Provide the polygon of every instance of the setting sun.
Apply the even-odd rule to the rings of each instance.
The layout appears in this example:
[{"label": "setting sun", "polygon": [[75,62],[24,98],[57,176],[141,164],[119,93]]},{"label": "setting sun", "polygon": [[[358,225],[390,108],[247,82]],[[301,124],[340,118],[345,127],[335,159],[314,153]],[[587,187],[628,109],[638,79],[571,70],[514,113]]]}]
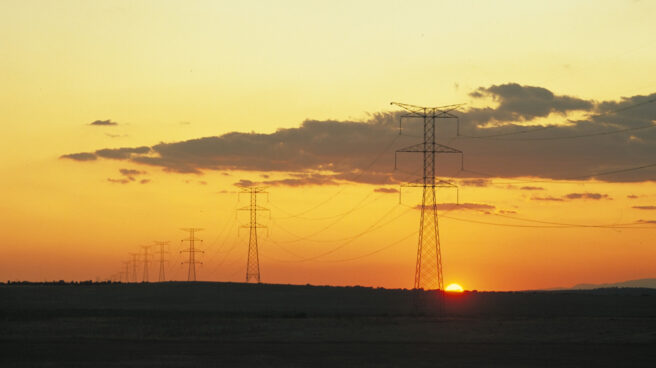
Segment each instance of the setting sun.
[{"label": "setting sun", "polygon": [[450,284],[445,288],[445,291],[450,292],[456,292],[460,293],[464,291],[463,287],[461,285],[454,283]]}]

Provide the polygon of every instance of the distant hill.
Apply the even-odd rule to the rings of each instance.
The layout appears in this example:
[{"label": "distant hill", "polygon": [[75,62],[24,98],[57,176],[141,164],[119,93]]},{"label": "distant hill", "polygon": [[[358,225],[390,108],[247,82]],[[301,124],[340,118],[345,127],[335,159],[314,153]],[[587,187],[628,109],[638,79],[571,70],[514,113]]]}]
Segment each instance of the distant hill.
[{"label": "distant hill", "polygon": [[622,282],[615,283],[593,284],[578,284],[568,288],[566,287],[561,287],[550,289],[551,290],[588,290],[604,288],[647,288],[656,289],[656,278],[650,278],[646,279],[631,280]]}]

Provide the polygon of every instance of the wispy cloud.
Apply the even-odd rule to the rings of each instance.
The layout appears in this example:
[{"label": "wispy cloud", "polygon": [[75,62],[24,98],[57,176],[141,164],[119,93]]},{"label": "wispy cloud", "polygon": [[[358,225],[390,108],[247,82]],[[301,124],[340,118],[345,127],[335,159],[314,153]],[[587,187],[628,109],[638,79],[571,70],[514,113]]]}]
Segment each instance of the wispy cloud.
[{"label": "wispy cloud", "polygon": [[634,206],[631,208],[642,210],[656,210],[656,206],[652,205],[645,205],[643,206]]},{"label": "wispy cloud", "polygon": [[374,192],[383,193],[399,193],[399,190],[395,188],[382,187],[378,187],[373,190]]},{"label": "wispy cloud", "polygon": [[545,196],[535,196],[531,197],[532,200],[541,201],[556,201],[563,202],[561,201],[582,200],[598,200],[605,199],[609,200],[613,199],[607,194],[597,193],[570,193],[561,197]]},{"label": "wispy cloud", "polygon": [[116,122],[114,122],[108,119],[109,120],[96,120],[90,123],[90,125],[95,126],[115,126],[119,124]]}]

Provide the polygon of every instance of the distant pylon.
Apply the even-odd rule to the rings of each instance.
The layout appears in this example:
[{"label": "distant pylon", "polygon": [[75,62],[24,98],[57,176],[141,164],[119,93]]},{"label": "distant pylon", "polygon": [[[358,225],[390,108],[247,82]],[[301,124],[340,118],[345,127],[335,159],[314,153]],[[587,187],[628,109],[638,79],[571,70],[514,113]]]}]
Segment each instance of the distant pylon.
[{"label": "distant pylon", "polygon": [[259,255],[257,229],[260,228],[266,228],[266,226],[262,225],[257,222],[257,211],[268,211],[268,209],[257,205],[257,195],[260,194],[267,193],[264,187],[254,187],[243,188],[240,194],[249,194],[250,198],[250,205],[245,207],[239,208],[239,210],[249,211],[250,215],[250,219],[249,224],[242,225],[241,227],[249,229],[249,243],[247,263],[246,274],[246,281],[247,283],[254,279],[257,283],[261,283],[261,277],[259,263]]},{"label": "distant pylon", "polygon": [[160,246],[159,257],[159,264],[160,264],[158,280],[160,282],[164,282],[165,280],[165,268],[164,264],[168,261],[164,258],[165,253],[166,254],[170,252],[166,251],[165,250],[165,246],[169,245],[170,242],[166,241],[155,241],[155,244]]},{"label": "distant pylon", "polygon": [[128,261],[123,261],[125,262],[122,262],[125,268],[125,271],[120,273],[123,275],[124,275],[124,281],[129,284],[130,280],[129,274],[130,264],[132,262]]},{"label": "distant pylon", "polygon": [[395,151],[398,152],[423,152],[423,177],[420,183],[405,184],[402,186],[417,186],[423,188],[418,244],[414,285],[414,289],[444,289],[441,252],[437,210],[436,187],[456,187],[452,183],[436,179],[435,172],[436,154],[443,153],[455,153],[461,155],[461,166],[463,151],[436,143],[435,136],[436,119],[445,118],[459,119],[450,112],[456,110],[460,105],[454,105],[439,107],[425,107],[393,102],[391,104],[402,108],[410,114],[401,115],[401,119],[406,118],[423,118],[423,142]]},{"label": "distant pylon", "polygon": [[129,253],[133,258],[131,262],[132,266],[132,277],[131,275],[132,282],[137,282],[137,258],[139,254],[137,253]]},{"label": "distant pylon", "polygon": [[143,256],[143,271],[142,282],[149,282],[149,268],[150,258],[151,254],[148,253],[148,251],[151,246],[152,245],[145,245],[141,247],[144,251]]},{"label": "distant pylon", "polygon": [[195,257],[196,253],[203,253],[203,251],[195,248],[195,242],[198,241],[202,242],[202,239],[196,239],[195,234],[198,231],[204,230],[199,228],[184,228],[181,230],[186,231],[190,234],[188,239],[183,239],[182,242],[187,241],[189,242],[189,248],[183,250],[179,253],[185,252],[189,252],[189,257],[187,262],[182,262],[188,264],[188,281],[196,281],[196,264],[202,264],[201,262],[197,262]]}]

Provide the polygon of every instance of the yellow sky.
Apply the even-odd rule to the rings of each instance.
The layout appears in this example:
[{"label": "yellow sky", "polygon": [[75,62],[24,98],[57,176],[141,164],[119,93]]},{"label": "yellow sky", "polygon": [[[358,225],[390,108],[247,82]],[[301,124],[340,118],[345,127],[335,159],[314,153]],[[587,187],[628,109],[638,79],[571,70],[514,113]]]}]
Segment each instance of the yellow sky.
[{"label": "yellow sky", "polygon": [[[654,92],[656,56],[656,3],[631,1],[524,2],[438,1],[275,1],[1,1],[0,6],[0,135],[4,138],[0,150],[0,203],[3,241],[0,245],[0,279],[91,279],[115,274],[129,253],[154,240],[171,240],[171,273],[184,278],[180,265],[180,227],[203,226],[207,252],[200,279],[242,281],[245,262],[247,233],[238,236],[234,208],[245,204],[237,202],[232,183],[242,178],[258,178],[258,173],[231,172],[229,177],[213,171],[202,176],[167,173],[158,168],[108,161],[85,163],[59,160],[60,155],[109,147],[130,147],[219,135],[232,131],[266,133],[297,126],[307,119],[365,120],[371,112],[390,111],[389,101],[436,105],[473,101],[468,93],[481,86],[511,82],[548,88],[555,93],[600,101]],[[373,256],[351,261],[329,262],[362,255],[409,234],[417,227],[418,211],[409,211],[387,226],[358,239],[321,261],[295,262],[288,250],[310,258],[335,245],[327,241],[355,236],[390,209],[393,217],[405,211],[395,194],[372,193],[372,185],[352,185],[341,187],[271,188],[270,238],[262,238],[263,281],[276,282],[411,287],[417,238],[413,237]],[[471,289],[520,289],[654,277],[653,230],[509,228],[444,218],[442,224],[445,282],[458,282]],[[572,203],[539,203],[502,185],[483,188],[464,187],[460,195],[467,202],[483,202],[533,218],[584,224],[625,223],[648,217],[630,208],[626,195],[644,195],[644,204],[653,203],[653,184],[543,184],[554,197],[574,192],[608,192],[614,200]],[[298,235],[308,235],[330,224],[330,220],[289,219],[272,205],[296,214],[338,193],[333,201],[307,215],[314,218],[341,214],[370,194],[362,209],[315,236],[320,242],[297,242],[281,228],[292,229]],[[127,167],[147,171],[151,184],[114,185],[106,180]],[[449,216],[503,224],[507,219],[455,211]],[[110,119],[120,124],[114,127],[90,127],[91,121]],[[409,195],[406,205],[417,199]]]}]

